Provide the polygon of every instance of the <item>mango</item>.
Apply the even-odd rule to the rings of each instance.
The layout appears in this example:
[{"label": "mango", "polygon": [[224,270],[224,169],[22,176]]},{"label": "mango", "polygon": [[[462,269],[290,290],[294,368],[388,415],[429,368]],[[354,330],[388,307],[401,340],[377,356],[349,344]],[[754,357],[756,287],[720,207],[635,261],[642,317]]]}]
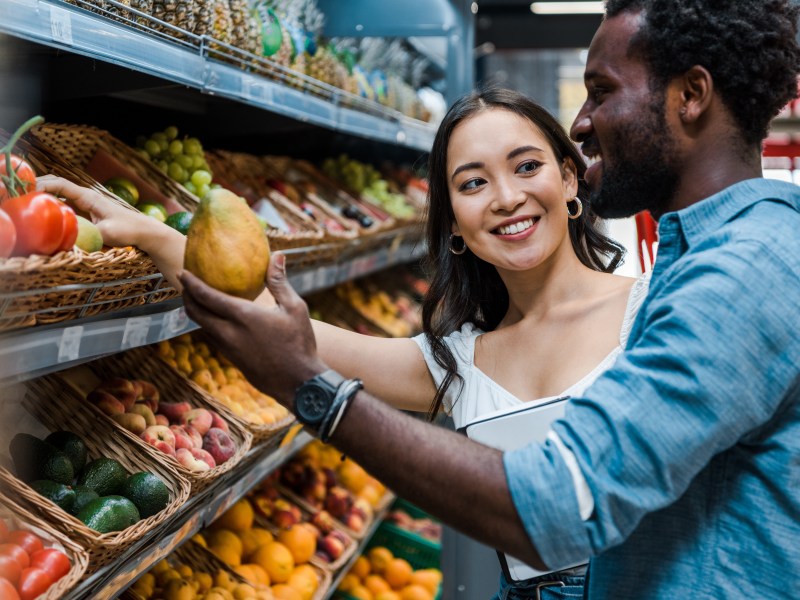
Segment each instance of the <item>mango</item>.
[{"label": "mango", "polygon": [[234,194],[221,188],[210,191],[202,200],[188,230],[184,262],[184,267],[209,285],[228,294],[252,300],[256,298],[264,288],[264,280],[269,262],[270,252],[266,234],[246,202]]}]

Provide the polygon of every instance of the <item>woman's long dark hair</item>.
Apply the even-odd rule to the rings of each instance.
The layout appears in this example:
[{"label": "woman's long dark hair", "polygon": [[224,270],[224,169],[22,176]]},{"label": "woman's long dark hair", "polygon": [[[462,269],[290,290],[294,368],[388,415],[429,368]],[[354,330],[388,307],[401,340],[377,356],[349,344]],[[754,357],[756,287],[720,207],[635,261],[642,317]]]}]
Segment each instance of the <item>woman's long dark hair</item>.
[{"label": "woman's long dark hair", "polygon": [[570,239],[576,254],[583,264],[596,271],[611,272],[621,263],[624,252],[622,247],[598,231],[595,225],[597,219],[588,203],[589,190],[583,179],[586,168],[583,158],[561,125],[544,109],[524,95],[508,89],[492,88],[474,92],[458,100],[449,110],[437,131],[428,162],[429,181],[428,208],[426,231],[427,250],[426,267],[431,276],[430,288],[423,302],[423,327],[435,360],[447,373],[437,391],[428,414],[429,419],[433,419],[440,409],[447,390],[455,378],[463,381],[457,370],[456,360],[442,339],[469,322],[485,331],[494,330],[504,317],[509,307],[508,292],[495,267],[467,250],[463,255],[454,255],[448,250],[454,217],[448,189],[447,150],[452,132],[462,121],[485,109],[500,108],[521,116],[538,127],[549,143],[560,165],[567,157],[574,163],[579,181],[578,197],[583,201],[584,210],[579,218],[569,220]]}]

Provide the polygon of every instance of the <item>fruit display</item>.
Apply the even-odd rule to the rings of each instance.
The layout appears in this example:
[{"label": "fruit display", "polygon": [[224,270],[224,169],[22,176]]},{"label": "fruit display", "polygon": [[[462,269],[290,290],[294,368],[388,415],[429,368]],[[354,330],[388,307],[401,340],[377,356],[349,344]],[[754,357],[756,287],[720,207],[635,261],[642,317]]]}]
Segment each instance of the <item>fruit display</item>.
[{"label": "fruit display", "polygon": [[395,507],[385,516],[385,521],[390,523],[406,531],[417,534],[424,538],[434,542],[440,543],[442,534],[442,524],[428,516],[413,517],[408,511],[401,508]]},{"label": "fruit display", "polygon": [[174,126],[169,126],[164,131],[154,132],[149,137],[141,136],[137,139],[137,149],[141,155],[154,163],[163,172],[171,178],[181,184],[191,193],[200,198],[204,197],[210,190],[213,176],[205,159],[203,147],[200,141],[195,137],[184,136],[180,139],[178,129]]},{"label": "fruit display", "polygon": [[18,432],[10,442],[9,451],[15,466],[17,476],[35,491],[100,534],[123,530],[142,519],[157,514],[170,503],[170,492],[162,480],[152,473],[142,472],[130,474],[116,459],[100,457],[89,460],[87,447],[80,437],[68,431],[54,431],[43,440],[29,434]]},{"label": "fruit display", "polygon": [[348,599],[353,598],[359,600],[434,600],[437,596],[442,580],[442,572],[436,568],[427,568],[415,569],[409,561],[404,558],[396,556],[389,548],[382,546],[373,546],[364,554],[358,557],[337,588],[337,596]]},{"label": "fruit display", "polygon": [[175,460],[190,472],[201,473],[208,471],[228,461],[237,453],[238,447],[230,432],[228,424],[219,414],[207,408],[193,407],[188,401],[162,401],[158,388],[152,382],[141,380],[131,380],[117,377],[104,381],[87,395],[87,400],[120,426],[139,437],[146,443]]},{"label": "fruit display", "polygon": [[158,345],[158,356],[168,364],[202,388],[230,410],[235,415],[248,423],[259,426],[273,426],[288,420],[289,414],[287,410],[271,397],[259,391],[246,380],[243,374],[218,352],[212,348],[196,334],[186,334],[175,339],[162,341]]}]

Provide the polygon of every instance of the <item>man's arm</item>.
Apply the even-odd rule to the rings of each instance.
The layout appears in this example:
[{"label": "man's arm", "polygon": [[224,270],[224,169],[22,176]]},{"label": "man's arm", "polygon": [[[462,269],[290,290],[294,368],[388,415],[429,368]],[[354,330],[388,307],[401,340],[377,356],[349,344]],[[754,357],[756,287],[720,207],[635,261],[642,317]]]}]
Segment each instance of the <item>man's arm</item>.
[{"label": "man's arm", "polygon": [[[455,433],[421,422],[387,406],[361,391],[353,400],[332,438],[337,447],[351,456],[397,493],[410,499],[457,529],[487,544],[502,550],[540,568],[544,566],[524,529],[511,500],[501,452],[473,442]],[[267,391],[291,411],[296,387],[328,367],[319,359],[306,305],[285,280],[285,257],[276,253],[270,267],[268,287],[278,303],[275,307],[267,308],[213,290],[191,274],[183,273],[184,302],[188,315],[203,327],[227,357],[240,367],[248,380],[260,389]]]}]

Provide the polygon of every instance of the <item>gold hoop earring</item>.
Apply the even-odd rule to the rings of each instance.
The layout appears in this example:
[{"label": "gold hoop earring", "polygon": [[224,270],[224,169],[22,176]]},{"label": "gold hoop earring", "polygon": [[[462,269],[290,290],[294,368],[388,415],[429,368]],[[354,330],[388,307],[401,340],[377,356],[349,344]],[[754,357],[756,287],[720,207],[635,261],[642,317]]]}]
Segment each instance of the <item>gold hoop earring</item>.
[{"label": "gold hoop earring", "polygon": [[452,233],[449,238],[448,249],[452,254],[457,255],[461,255],[465,253],[467,249],[466,243],[462,240],[462,246],[460,249],[456,249],[453,244],[454,237],[462,237],[460,236],[456,236],[456,234]]},{"label": "gold hoop earring", "polygon": [[[571,200],[567,202],[568,217],[573,220],[579,218],[582,214],[583,210],[583,206],[582,202],[579,197],[576,196]],[[577,203],[577,208],[575,213],[570,212],[569,207],[569,203],[573,201]]]}]

